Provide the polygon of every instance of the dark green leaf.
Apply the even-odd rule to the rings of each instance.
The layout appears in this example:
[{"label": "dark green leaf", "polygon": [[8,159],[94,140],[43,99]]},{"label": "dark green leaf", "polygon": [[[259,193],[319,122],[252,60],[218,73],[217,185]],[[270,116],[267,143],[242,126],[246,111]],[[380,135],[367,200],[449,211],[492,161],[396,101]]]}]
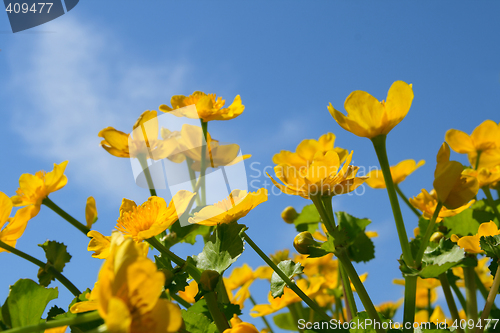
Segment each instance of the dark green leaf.
[{"label": "dark green leaf", "polygon": [[491,258],[495,261],[498,261],[500,258],[500,235],[497,235],[493,236],[484,236],[480,238],[480,245],[482,250],[485,251],[487,256]]},{"label": "dark green leaf", "polygon": [[57,316],[65,313],[65,312],[62,308],[58,308],[60,307],[54,305],[49,311],[47,314],[47,321],[52,320]]},{"label": "dark green leaf", "polygon": [[478,229],[480,224],[494,219],[494,214],[488,211],[484,210],[483,205],[485,204],[480,201],[471,206],[471,208],[467,209],[460,213],[454,216],[445,218],[443,220],[443,225],[448,228],[449,232],[446,236],[449,237],[453,234],[461,236],[473,235],[477,234]]},{"label": "dark green leaf", "polygon": [[312,204],[304,207],[299,215],[295,219],[293,222],[298,232],[308,231],[314,233],[318,228],[318,224],[321,220],[320,215],[316,208],[314,204]]},{"label": "dark green leaf", "polygon": [[[38,324],[47,305],[53,299],[57,298],[58,294],[57,288],[46,288],[29,279],[20,279],[12,286],[11,286],[9,295],[3,307],[7,304],[10,324],[12,328]],[[5,313],[3,311],[3,316],[5,319]]]},{"label": "dark green leaf", "polygon": [[177,221],[169,228],[170,232],[166,239],[166,244],[165,244],[168,248],[180,242],[188,243],[193,245],[196,241],[196,237],[199,235],[204,235],[208,233],[211,227],[194,224],[185,226],[181,226],[179,221]]},{"label": "dark green leaf", "polygon": [[440,274],[445,272],[452,267],[459,265],[465,257],[465,251],[452,242],[443,238],[440,241],[438,246],[433,247],[428,247],[425,252],[422,261],[425,265],[418,275],[424,278],[437,278]]},{"label": "dark green leaf", "polygon": [[297,324],[290,313],[289,312],[285,312],[285,313],[278,314],[273,317],[273,320],[276,326],[282,329],[292,331],[297,331]]},{"label": "dark green leaf", "polygon": [[[357,218],[344,212],[336,212],[336,216],[341,232],[343,232],[346,238],[347,250],[349,256],[352,261],[359,262],[365,262],[375,258],[375,253],[374,244],[365,233],[365,228],[372,222],[368,219],[364,218]],[[336,244],[343,243],[343,240],[334,239]]]},{"label": "dark green leaf", "polygon": [[196,263],[196,266],[202,270],[213,270],[222,274],[241,255],[244,249],[243,239],[241,233],[247,228],[243,225],[240,225],[235,222],[228,224],[219,224],[216,229],[205,245],[202,252],[197,256],[192,257]]},{"label": "dark green leaf", "polygon": [[[302,267],[300,263],[295,264],[292,260],[286,260],[281,262],[277,265],[285,274],[288,278],[292,279],[293,276],[302,273]],[[283,296],[284,288],[286,284],[284,280],[274,271],[271,278],[271,293],[274,298]]]},{"label": "dark green leaf", "polygon": [[55,280],[54,274],[50,272],[49,267],[53,268],[59,272],[62,272],[65,266],[71,259],[71,255],[67,251],[67,246],[61,243],[54,241],[47,241],[44,243],[38,245],[44,249],[47,260],[47,263],[44,269],[40,268],[38,275],[39,283],[44,286],[48,286],[52,280]]},{"label": "dark green leaf", "polygon": [[186,331],[193,333],[214,333],[218,332],[217,328],[213,322],[208,318],[204,314],[192,311],[191,312],[191,308],[188,310],[181,309],[182,317],[186,326]]}]

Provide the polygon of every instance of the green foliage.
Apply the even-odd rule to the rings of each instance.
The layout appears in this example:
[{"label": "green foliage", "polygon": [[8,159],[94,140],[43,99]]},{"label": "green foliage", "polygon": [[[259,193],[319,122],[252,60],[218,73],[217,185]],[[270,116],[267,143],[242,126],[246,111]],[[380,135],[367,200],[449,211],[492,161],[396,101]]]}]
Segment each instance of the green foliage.
[{"label": "green foliage", "polygon": [[438,245],[434,247],[430,246],[427,248],[422,260],[424,266],[418,275],[423,278],[438,278],[438,276],[454,266],[461,264],[465,256],[465,251],[449,240],[442,238]]},{"label": "green foliage", "polygon": [[[302,267],[300,263],[295,263],[291,260],[286,260],[281,262],[277,265],[285,274],[288,278],[292,279],[293,276],[302,273]],[[274,298],[282,296],[286,285],[285,281],[274,271],[271,278],[271,293]]]},{"label": "green foliage", "polygon": [[[371,325],[366,325],[366,323],[370,323],[369,319],[371,319],[365,311],[361,311],[363,312],[359,312],[357,316],[353,318],[351,322],[358,323],[361,325],[358,327],[354,327],[350,329],[349,330],[350,333],[376,333],[376,329],[375,331],[373,322]],[[383,317],[379,315],[380,321],[383,323],[388,323],[383,327],[387,328],[391,325],[389,325],[389,320],[381,318]]]},{"label": "green foliage", "polygon": [[[217,328],[213,322],[213,319],[207,307],[205,299],[200,299],[187,310],[181,310],[182,316],[184,320],[186,327],[186,331],[193,333],[213,333],[217,332]],[[219,308],[225,316],[227,318],[232,318],[234,314],[241,315],[241,311],[238,305],[230,304],[225,304],[223,305],[219,303]]]},{"label": "green foliage", "polygon": [[179,221],[176,221],[170,228],[170,233],[165,239],[165,247],[169,248],[174,245],[181,242],[188,243],[192,245],[196,243],[196,237],[199,235],[204,235],[208,233],[211,227],[194,224],[185,226],[181,226]]},{"label": "green foliage", "polygon": [[34,325],[39,323],[47,305],[53,299],[57,298],[58,294],[57,288],[46,288],[29,279],[19,279],[10,289],[9,295],[2,307],[2,316],[4,324],[12,328]]},{"label": "green foliage", "polygon": [[318,228],[318,223],[321,222],[321,217],[314,204],[311,204],[304,207],[300,213],[294,220],[293,222],[298,232],[308,231],[314,233]]},{"label": "green foliage", "polygon": [[47,241],[44,243],[38,245],[44,250],[46,257],[47,263],[44,269],[40,268],[38,274],[38,278],[40,285],[44,286],[48,286],[52,280],[55,280],[54,274],[51,271],[51,267],[57,271],[61,273],[66,265],[71,259],[71,255],[67,251],[67,246],[61,243],[54,241]]},{"label": "green foliage", "polygon": [[166,276],[165,287],[167,289],[172,293],[177,293],[180,291],[184,291],[186,286],[188,286],[187,280],[189,279],[189,274],[183,270],[183,267],[179,268],[173,268],[170,261],[162,256],[156,256],[155,254],[154,258],[158,269],[164,271]]},{"label": "green foliage", "polygon": [[282,329],[292,331],[297,331],[297,323],[289,312],[284,312],[286,313],[281,313],[274,316],[273,320],[276,326]]},{"label": "green foliage", "polygon": [[227,224],[222,224],[218,225],[214,232],[206,243],[201,253],[193,258],[196,263],[196,267],[202,270],[213,270],[222,274],[241,255],[244,249],[244,245],[242,233],[246,228],[244,225],[240,225],[235,222]]},{"label": "green foliage", "polygon": [[480,224],[495,219],[495,215],[490,210],[483,200],[480,200],[472,205],[471,207],[456,215],[451,217],[444,218],[442,222],[444,226],[448,228],[448,234],[445,236],[449,237],[453,234],[456,234],[460,236],[476,235]]},{"label": "green foliage", "polygon": [[483,251],[485,251],[487,256],[493,259],[493,261],[498,261],[500,258],[500,235],[497,235],[493,236],[484,236],[480,238],[480,246]]},{"label": "green foliage", "polygon": [[65,312],[62,308],[58,308],[60,307],[53,305],[55,306],[52,306],[47,314],[47,321],[52,320],[57,316],[65,313]]},{"label": "green foliage", "polygon": [[347,253],[350,259],[355,262],[366,262],[375,258],[375,252],[374,245],[370,238],[366,235],[365,230],[367,226],[372,222],[368,219],[364,218],[357,218],[344,212],[335,212],[336,218],[341,231],[344,232],[347,239]]}]

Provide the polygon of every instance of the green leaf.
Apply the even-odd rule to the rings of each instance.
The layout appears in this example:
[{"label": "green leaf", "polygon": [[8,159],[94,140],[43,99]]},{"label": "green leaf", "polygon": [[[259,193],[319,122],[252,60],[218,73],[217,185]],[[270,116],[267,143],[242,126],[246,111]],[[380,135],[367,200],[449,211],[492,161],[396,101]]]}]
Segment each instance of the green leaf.
[{"label": "green leaf", "polygon": [[497,235],[493,236],[482,236],[480,239],[480,245],[482,250],[485,251],[487,256],[493,259],[493,261],[498,261],[500,258],[500,235]]},{"label": "green leaf", "polygon": [[240,225],[235,222],[227,224],[219,224],[216,229],[205,245],[202,252],[198,255],[193,257],[193,259],[196,263],[196,267],[202,270],[213,270],[218,272],[222,275],[225,270],[241,255],[244,249],[243,239],[241,233],[247,228],[243,225]]},{"label": "green leaf", "polygon": [[65,313],[65,312],[62,308],[58,308],[60,307],[53,305],[47,314],[47,321],[52,320],[57,316]]},{"label": "green leaf", "polygon": [[5,319],[5,314],[4,307],[6,307],[9,319],[9,325],[13,328],[38,324],[47,305],[53,299],[57,298],[58,294],[57,288],[46,288],[29,279],[19,279],[14,285],[10,287],[10,291],[6,301],[2,308],[2,315]]},{"label": "green leaf", "polygon": [[[160,255],[159,257],[155,255],[154,258],[158,269],[164,271],[167,278],[165,282],[165,288],[169,290],[169,291],[173,293],[177,293],[180,291],[184,291],[188,284],[187,280],[189,279],[189,274],[183,270],[183,267],[175,269],[172,266],[169,260]],[[167,275],[170,274],[170,277]]]},{"label": "green leaf", "polygon": [[[277,265],[285,274],[288,278],[292,279],[294,275],[302,273],[302,267],[300,263],[295,264],[292,260],[286,260],[281,262]],[[271,291],[274,298],[283,296],[284,288],[286,284],[284,280],[274,271],[271,278]]]},{"label": "green leaf", "polygon": [[44,269],[40,268],[38,273],[38,277],[40,285],[44,286],[48,286],[52,280],[55,280],[54,274],[50,272],[49,267],[52,267],[59,272],[62,272],[65,266],[71,259],[71,255],[67,251],[67,246],[61,243],[54,241],[47,241],[44,243],[38,245],[44,249],[47,260],[47,263]]},{"label": "green leaf", "polygon": [[440,240],[439,245],[434,248],[428,247],[424,253],[422,261],[425,265],[419,274],[420,277],[425,278],[437,278],[440,274],[445,272],[449,269],[462,263],[462,262],[465,257],[465,251],[449,240],[444,238]]},{"label": "green leaf", "polygon": [[299,215],[295,219],[293,222],[298,232],[308,231],[314,233],[318,228],[318,223],[321,222],[321,217],[314,204],[312,204],[304,207]]},{"label": "green leaf", "polygon": [[484,210],[484,202],[478,201],[468,209],[454,216],[445,218],[443,220],[443,225],[448,228],[449,232],[446,236],[449,237],[453,234],[456,234],[460,236],[474,235],[477,234],[478,230],[480,224],[494,219],[495,215],[488,211]]},{"label": "green leaf", "polygon": [[191,311],[191,308],[187,310],[182,309],[181,311],[182,317],[186,326],[186,330],[191,333],[214,333],[218,332],[216,325],[207,317],[201,313]]},{"label": "green leaf", "polygon": [[196,243],[196,237],[199,235],[204,235],[208,233],[211,227],[194,224],[185,226],[181,226],[179,221],[177,221],[169,228],[170,232],[166,239],[166,243],[167,249],[174,245],[180,242],[188,243],[192,245]]},{"label": "green leaf", "polygon": [[[361,311],[363,312],[359,312],[357,316],[350,321],[354,323],[359,323],[359,326],[349,329],[349,333],[376,333],[376,331],[373,324],[366,325],[366,323],[371,323],[370,319],[371,319],[365,311]],[[379,313],[379,318],[382,323],[387,323],[385,327],[386,328],[390,327],[389,322],[391,321],[387,319],[383,319]]]},{"label": "green leaf", "polygon": [[285,313],[278,314],[273,317],[273,320],[276,326],[282,329],[292,331],[297,331],[297,324],[290,313],[289,312],[285,312]]},{"label": "green leaf", "polygon": [[[345,233],[347,244],[347,252],[350,259],[356,262],[366,262],[375,258],[375,252],[374,245],[370,238],[366,235],[365,230],[367,226],[372,222],[368,219],[364,218],[357,218],[344,212],[336,212],[335,214],[341,231]],[[334,241],[337,243],[337,239]]]}]

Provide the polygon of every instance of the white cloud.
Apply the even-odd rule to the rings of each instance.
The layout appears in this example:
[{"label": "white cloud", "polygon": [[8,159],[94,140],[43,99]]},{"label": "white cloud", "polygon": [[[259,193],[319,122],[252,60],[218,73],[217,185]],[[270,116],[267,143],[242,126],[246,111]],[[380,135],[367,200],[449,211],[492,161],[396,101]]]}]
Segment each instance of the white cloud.
[{"label": "white cloud", "polygon": [[10,88],[19,98],[16,102],[11,125],[26,141],[29,147],[29,153],[52,162],[70,161],[67,172],[71,180],[96,191],[100,190],[110,194],[121,194],[125,189],[136,190],[129,161],[111,156],[99,147],[98,132],[109,125],[128,133],[138,116],[146,109],[155,109],[170,96],[181,90],[189,66],[185,63],[164,62],[159,64],[147,64],[147,59],[134,59],[115,36],[101,27],[84,24],[67,15],[47,24],[47,28],[55,33],[35,35],[31,44],[24,39],[12,48],[10,65],[15,76],[11,77]]}]

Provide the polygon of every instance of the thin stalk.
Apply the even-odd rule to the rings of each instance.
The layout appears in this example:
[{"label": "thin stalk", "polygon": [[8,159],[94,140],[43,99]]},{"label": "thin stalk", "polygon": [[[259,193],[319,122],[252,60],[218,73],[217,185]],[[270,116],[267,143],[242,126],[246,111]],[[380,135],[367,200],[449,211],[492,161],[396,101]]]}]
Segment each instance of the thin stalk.
[{"label": "thin stalk", "polygon": [[465,298],[459,288],[456,284],[455,281],[449,280],[451,288],[455,294],[460,303],[461,306],[465,313],[467,314],[467,309],[466,302]]},{"label": "thin stalk", "polygon": [[102,319],[97,311],[88,313],[82,314],[75,317],[66,318],[58,320],[53,320],[35,325],[28,326],[10,329],[3,332],[4,333],[23,333],[38,332],[42,332],[47,329],[65,326],[77,325],[95,321]]},{"label": "thin stalk", "polygon": [[489,292],[484,309],[483,310],[481,317],[481,323],[478,328],[477,327],[476,333],[481,333],[484,331],[485,327],[486,326],[484,322],[488,317],[492,307],[494,305],[494,301],[499,289],[500,283],[500,276],[498,268],[497,267],[497,272],[496,272],[494,280]]},{"label": "thin stalk", "polygon": [[[346,322],[346,319],[344,315],[342,304],[342,302],[340,298],[335,297],[335,310],[337,317],[336,319],[338,319],[342,318],[342,321],[345,322]],[[340,312],[340,316],[339,314]]]},{"label": "thin stalk", "polygon": [[427,307],[427,311],[430,316],[432,314],[431,293],[431,289],[428,289],[427,292],[427,300],[428,302]]},{"label": "thin stalk", "polygon": [[421,263],[425,250],[432,235],[437,218],[440,212],[443,205],[440,201],[438,203],[431,219],[428,225],[425,233],[422,239],[421,240],[420,247],[417,253],[415,260],[417,267],[420,267]]},{"label": "thin stalk", "polygon": [[[300,318],[299,314],[295,306],[294,305],[296,304],[291,304],[287,306],[289,310],[294,322],[297,323],[299,322]],[[304,331],[304,330],[298,327],[297,328],[300,333],[303,333]]]},{"label": "thin stalk", "polygon": [[320,196],[310,196],[310,198],[313,202],[318,211],[323,222],[330,236],[334,237],[335,231],[335,227],[333,223],[331,222],[329,217],[326,211],[322,200]]},{"label": "thin stalk", "polygon": [[490,190],[488,186],[483,186],[482,189],[485,194],[489,205],[493,210],[499,222],[500,222],[500,213],[495,203]]},{"label": "thin stalk", "polygon": [[[488,295],[488,291],[481,280],[477,272],[475,270],[475,277],[476,285],[478,289],[482,295],[486,302]],[[497,308],[495,304],[493,302],[492,306],[493,310]]]},{"label": "thin stalk", "polygon": [[193,191],[193,193],[196,193],[195,199],[197,206],[201,206],[201,202],[199,194],[197,193],[196,174],[194,170],[192,168],[193,161],[191,158],[187,157],[186,156],[186,161],[190,178],[191,183]]},{"label": "thin stalk", "polygon": [[463,267],[464,278],[466,291],[467,320],[472,320],[475,326],[478,320],[478,314],[476,294],[476,288],[474,272],[474,267]]},{"label": "thin stalk", "polygon": [[144,173],[148,186],[151,196],[157,196],[153,181],[150,173],[149,168],[147,161],[147,157],[143,154],[137,156],[138,159],[144,172]]},{"label": "thin stalk", "polygon": [[[350,288],[350,281],[344,268],[342,264],[340,262],[339,265],[339,269],[341,277],[341,282],[343,290],[345,300],[346,308],[346,318],[349,323],[356,314],[357,314],[357,310],[355,300],[353,295],[352,288]],[[349,286],[349,288],[346,287],[347,283]]]},{"label": "thin stalk", "polygon": [[219,300],[221,303],[226,304],[231,303],[229,299],[229,298],[226,287],[225,288],[224,279],[222,278],[220,278],[218,283],[216,287],[216,290]]},{"label": "thin stalk", "polygon": [[[163,255],[173,262],[178,266],[182,266],[186,264],[186,261],[176,255],[159,242],[155,237],[150,237],[152,238],[147,239],[147,242],[159,251]],[[201,272],[195,267],[188,263],[186,268],[187,272],[191,275],[196,282],[200,282],[199,281],[201,277]]]},{"label": "thin stalk", "polygon": [[[380,318],[368,294],[355,269],[347,255],[344,248],[336,249],[335,254],[344,267],[349,277],[357,292],[358,296],[362,302],[364,306],[365,310],[370,318],[375,322],[380,322]],[[374,327],[376,332],[379,333],[385,332],[385,330],[381,328],[382,327],[378,325]]]},{"label": "thin stalk", "polygon": [[[404,307],[403,322],[406,323],[408,322],[413,324],[416,310],[416,300],[417,280],[417,276],[405,276]],[[413,332],[413,328],[403,327],[403,332],[408,333]]]},{"label": "thin stalk", "polygon": [[312,300],[293,282],[288,277],[263,251],[259,248],[245,232],[243,232],[243,236],[247,242],[258,255],[281,277],[288,287],[294,291],[302,300],[320,316],[322,320],[329,321],[331,318]]},{"label": "thin stalk", "polygon": [[478,151],[477,152],[477,157],[475,167],[474,169],[477,170],[479,166],[479,163],[480,157],[482,153],[482,151],[480,150]]},{"label": "thin stalk", "polygon": [[28,261],[38,266],[43,269],[46,269],[60,282],[75,296],[78,297],[81,293],[78,288],[61,273],[54,268],[54,267],[43,262],[1,241],[0,242],[0,247]]},{"label": "thin stalk", "polygon": [[169,293],[170,297],[185,308],[188,309],[191,307],[191,304],[182,298],[178,295],[174,293]]},{"label": "thin stalk", "polygon": [[79,230],[86,235],[90,232],[90,229],[86,226],[78,221],[54,203],[49,197],[45,197],[42,202],[42,204],[43,204],[51,209]]},{"label": "thin stalk", "polygon": [[201,165],[200,169],[201,191],[201,203],[202,205],[206,205],[206,186],[205,177],[207,165],[206,162],[207,147],[208,145],[207,134],[208,122],[204,122],[201,118],[200,120],[203,133],[205,139],[205,143],[204,145],[202,141],[201,154]]},{"label": "thin stalk", "polygon": [[206,293],[204,296],[209,311],[217,327],[217,328],[221,333],[230,328],[227,319],[223,313],[221,311],[218,305],[216,293],[212,291],[213,292]]},{"label": "thin stalk", "polygon": [[395,188],[396,191],[399,196],[407,205],[417,217],[418,218],[420,218],[421,214],[409,201],[408,199],[401,190],[398,184],[394,184]]},{"label": "thin stalk", "polygon": [[[269,331],[270,333],[274,333],[268,321],[265,316],[261,316],[261,318],[263,321],[266,327]],[[249,298],[254,307],[255,306],[257,305],[257,304],[254,298],[250,294]]]},{"label": "thin stalk", "polygon": [[384,178],[395,221],[399,239],[403,254],[403,258],[406,264],[411,267],[415,265],[411,251],[403,219],[391,173],[386,148],[386,135],[380,135],[371,139],[378,158]]},{"label": "thin stalk", "polygon": [[[445,273],[443,273],[439,275],[439,280],[440,280],[443,291],[453,322],[455,322],[459,323],[460,319],[457,307],[455,301],[453,297],[449,283]],[[459,333],[464,333],[463,329],[462,329],[459,324],[455,330]]]}]

